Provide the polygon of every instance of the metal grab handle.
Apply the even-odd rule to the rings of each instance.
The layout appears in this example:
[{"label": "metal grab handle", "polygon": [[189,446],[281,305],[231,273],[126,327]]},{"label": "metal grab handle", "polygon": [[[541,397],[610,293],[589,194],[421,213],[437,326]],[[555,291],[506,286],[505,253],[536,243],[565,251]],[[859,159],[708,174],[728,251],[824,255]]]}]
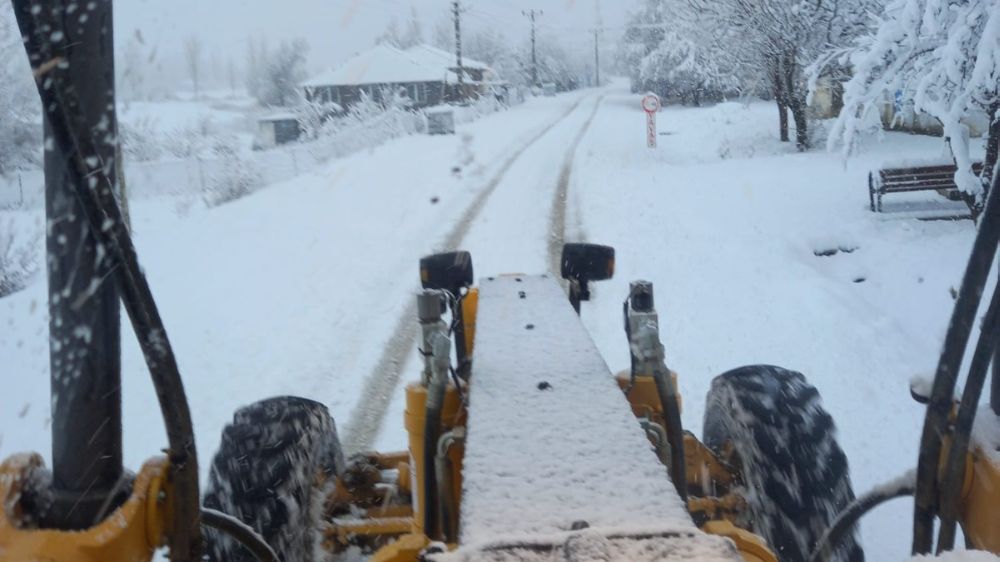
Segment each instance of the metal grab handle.
[{"label": "metal grab handle", "polygon": [[261,562],[280,562],[278,555],[265,540],[262,536],[258,534],[255,530],[238,519],[222,512],[209,508],[201,507],[201,522],[203,526],[214,529],[227,535],[246,548]]}]

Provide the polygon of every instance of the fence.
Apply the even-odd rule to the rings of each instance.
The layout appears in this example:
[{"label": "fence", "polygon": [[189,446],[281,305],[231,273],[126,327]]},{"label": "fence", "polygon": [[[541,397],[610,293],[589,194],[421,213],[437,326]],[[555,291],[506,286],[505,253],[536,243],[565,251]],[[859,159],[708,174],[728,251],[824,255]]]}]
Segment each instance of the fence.
[{"label": "fence", "polygon": [[[143,199],[163,197],[196,197],[210,192],[216,179],[231,173],[232,158],[238,158],[259,173],[259,184],[264,185],[289,179],[316,169],[330,160],[373,148],[397,137],[423,132],[425,125],[423,114],[402,109],[392,108],[369,120],[351,125],[311,141],[278,147],[270,150],[224,156],[173,158],[150,161],[125,161],[125,174],[129,199]],[[0,208],[28,208],[41,207],[44,202],[44,177],[41,169],[16,172],[0,178]],[[456,122],[465,124],[504,107],[491,98],[484,98],[478,103],[456,109]]]}]

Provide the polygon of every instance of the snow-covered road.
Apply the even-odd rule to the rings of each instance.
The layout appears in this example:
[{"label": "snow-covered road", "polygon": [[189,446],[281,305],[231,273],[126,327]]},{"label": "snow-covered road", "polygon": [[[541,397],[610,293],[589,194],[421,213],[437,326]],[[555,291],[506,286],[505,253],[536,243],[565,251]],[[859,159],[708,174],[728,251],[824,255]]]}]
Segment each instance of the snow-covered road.
[{"label": "snow-covered road", "polygon": [[[419,285],[416,265],[419,256],[447,246],[462,220],[484,192],[493,189],[497,175],[527,146],[572,113],[590,91],[552,98],[542,98],[460,127],[456,136],[411,136],[332,163],[324,169],[271,186],[247,198],[211,210],[163,199],[142,200],[133,205],[133,224],[139,253],[177,353],[191,404],[203,475],[223,427],[238,406],[278,394],[306,395],[325,402],[342,425],[351,417],[365,382],[376,366]],[[0,396],[0,457],[21,449],[48,452],[48,351],[45,282],[41,275],[31,287],[0,301],[0,323],[6,330],[0,341],[0,364],[10,385]],[[132,468],[160,450],[164,435],[154,394],[132,333],[123,333],[125,461]],[[18,223],[42,225],[41,209],[11,212]]]},{"label": "snow-covered road", "polygon": [[[459,223],[460,232],[450,240],[445,250],[463,249],[471,252],[477,277],[506,272],[541,272],[549,268],[551,239],[562,239],[562,232],[553,232],[553,216],[562,216],[561,201],[557,201],[558,187],[565,167],[570,164],[579,139],[588,128],[602,100],[601,94],[591,93],[572,108],[566,116],[527,147],[498,177],[493,192],[474,216]],[[375,443],[381,448],[405,448],[402,422],[405,384],[397,384],[391,402],[361,403],[362,406],[385,408],[386,421],[382,435]],[[409,381],[418,379],[420,367],[414,339],[410,338],[402,380]],[[403,321],[409,329],[416,330],[415,313],[410,313]]]}]

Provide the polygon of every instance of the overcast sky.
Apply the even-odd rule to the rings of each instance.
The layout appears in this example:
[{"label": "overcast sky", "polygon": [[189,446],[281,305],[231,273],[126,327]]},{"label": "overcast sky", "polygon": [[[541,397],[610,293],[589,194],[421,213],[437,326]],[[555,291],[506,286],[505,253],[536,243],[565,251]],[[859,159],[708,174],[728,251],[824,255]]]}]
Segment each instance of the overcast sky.
[{"label": "overcast sky", "polygon": [[[312,71],[331,66],[372,45],[375,37],[383,31],[391,18],[395,17],[401,27],[410,19],[411,8],[415,8],[422,25],[425,38],[429,38],[435,26],[450,13],[451,1],[444,0],[114,0],[116,34],[119,44],[139,30],[148,46],[154,46],[161,57],[180,58],[184,40],[193,35],[201,38],[205,51],[241,63],[245,59],[247,38],[251,36],[264,36],[273,44],[281,40],[302,37],[310,43],[309,65]],[[626,13],[635,4],[635,0],[463,0],[463,25],[471,29],[493,26],[514,42],[527,37],[529,25],[521,10],[535,9],[544,11],[538,19],[539,33],[557,36],[568,49],[583,49],[592,44],[588,30],[594,26],[599,12],[604,26],[622,26]],[[608,30],[609,41],[620,34],[619,30]]]}]

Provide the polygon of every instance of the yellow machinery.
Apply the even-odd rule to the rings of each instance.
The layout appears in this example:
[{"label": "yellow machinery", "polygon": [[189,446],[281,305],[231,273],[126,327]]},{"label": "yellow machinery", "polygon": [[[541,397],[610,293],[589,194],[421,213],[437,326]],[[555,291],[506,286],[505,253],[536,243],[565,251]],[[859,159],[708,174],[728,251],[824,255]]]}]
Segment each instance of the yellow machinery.
[{"label": "yellow machinery", "polygon": [[[589,284],[612,276],[615,263],[611,247],[567,243],[561,261],[568,299],[556,279],[545,276],[494,276],[473,287],[471,255],[459,252],[431,256],[420,262],[423,291],[418,297],[423,376],[406,389],[407,452],[344,456],[326,407],[305,398],[281,397],[246,406],[224,430],[205,494],[201,493],[189,411],[176,361],[114,194],[116,170],[111,0],[88,2],[89,18],[70,18],[63,2],[14,1],[47,121],[46,181],[52,321],[53,449],[51,468],[36,454],[13,455],[0,464],[0,562],[142,562],[165,546],[173,562],[248,560],[320,561],[334,554],[364,555],[377,562],[484,560],[672,560],[774,562],[863,560],[854,532],[859,516],[888,498],[915,494],[914,553],[934,551],[934,522],[939,522],[937,551],[952,549],[959,524],[971,546],[1000,553],[1000,473],[995,444],[971,441],[972,422],[995,426],[1000,409],[1000,377],[993,376],[991,410],[977,408],[1000,337],[1000,292],[993,292],[960,401],[954,399],[956,381],[1000,236],[1000,198],[989,197],[931,391],[913,394],[928,404],[916,477],[854,500],[844,457],[816,392],[799,373],[771,366],[748,366],[717,376],[708,395],[703,439],[682,430],[675,374],[666,367],[651,283],[634,282],[622,306],[631,369],[612,376],[576,316],[590,296]],[[152,459],[135,476],[122,469],[117,305],[120,299],[139,339],[161,404],[168,440],[164,456]],[[92,329],[91,338],[72,337],[80,325]]]}]

